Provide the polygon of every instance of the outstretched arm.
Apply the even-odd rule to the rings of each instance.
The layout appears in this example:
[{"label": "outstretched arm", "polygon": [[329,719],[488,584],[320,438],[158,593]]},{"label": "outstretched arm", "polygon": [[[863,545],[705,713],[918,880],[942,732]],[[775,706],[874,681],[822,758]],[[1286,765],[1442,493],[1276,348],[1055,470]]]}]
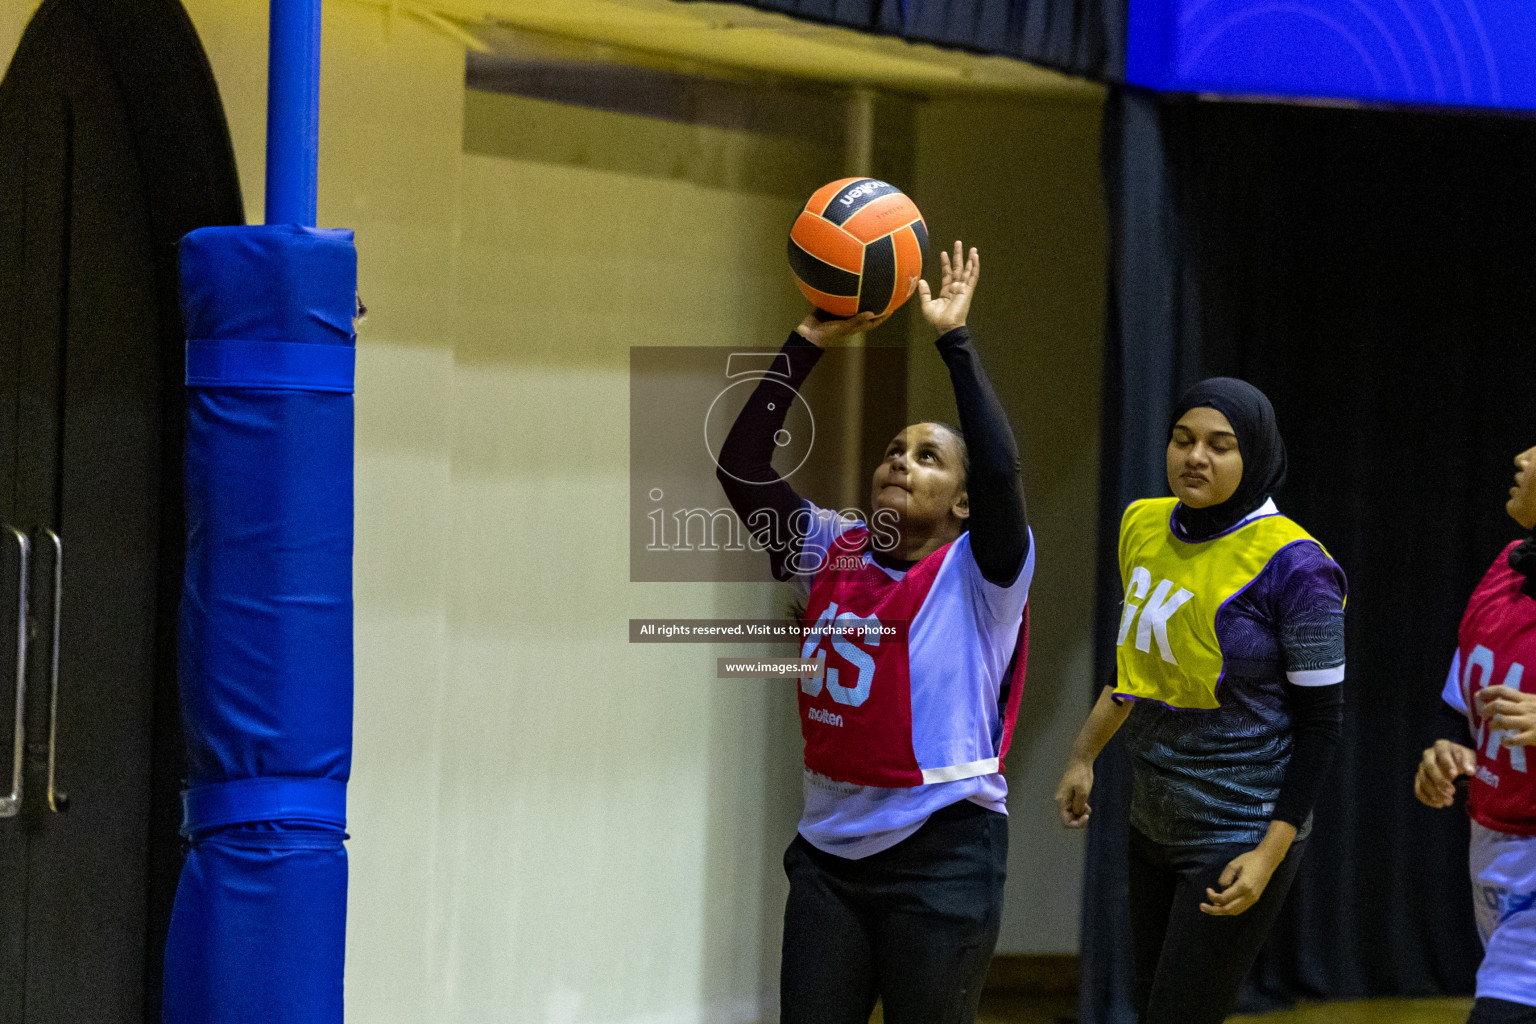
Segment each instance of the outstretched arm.
[{"label": "outstretched arm", "polygon": [[941,251],[942,279],[938,296],[932,295],[926,281],[918,282],[923,315],[941,333],[936,345],[949,370],[960,422],[969,455],[967,488],[970,510],[971,547],[978,567],[987,581],[1006,586],[1016,578],[1028,553],[1029,535],[1017,444],[1008,419],[974,348],[965,321],[980,269],[979,252],[973,247],[962,264],[962,245],[956,240],[953,257]]},{"label": "outstretched arm", "polygon": [[801,497],[773,470],[774,435],[782,428],[790,403],[783,401],[785,387],[797,392],[818,361],[826,343],[866,329],[878,322],[868,313],[852,320],[821,321],[812,313],[789,337],[782,350],[789,363],[789,378],[764,378],[746,402],[721,448],[716,475],[730,503],[757,540],[768,551],[774,578],[782,580],[792,575],[790,567],[804,537]]}]

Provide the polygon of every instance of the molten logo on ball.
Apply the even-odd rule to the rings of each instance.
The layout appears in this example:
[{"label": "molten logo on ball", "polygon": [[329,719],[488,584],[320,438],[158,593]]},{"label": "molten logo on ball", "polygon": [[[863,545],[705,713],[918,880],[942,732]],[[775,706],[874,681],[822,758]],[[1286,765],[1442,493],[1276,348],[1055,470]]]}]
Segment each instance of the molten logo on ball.
[{"label": "molten logo on ball", "polygon": [[873,179],[865,179],[862,183],[839,194],[837,201],[845,208],[850,207],[861,198],[868,196],[872,198],[875,194],[885,194],[898,191],[892,185]]}]

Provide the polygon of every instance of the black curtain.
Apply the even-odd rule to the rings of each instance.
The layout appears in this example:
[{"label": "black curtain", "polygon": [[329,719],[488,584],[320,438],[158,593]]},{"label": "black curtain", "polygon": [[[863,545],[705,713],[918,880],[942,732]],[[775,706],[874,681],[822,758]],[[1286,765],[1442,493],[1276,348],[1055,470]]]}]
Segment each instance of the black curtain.
[{"label": "black curtain", "polygon": [[[1279,505],[1326,545],[1349,575],[1347,716],[1339,757],[1316,811],[1316,827],[1290,901],[1244,990],[1244,1009],[1272,1007],[1295,999],[1470,993],[1480,952],[1472,922],[1465,813],[1425,809],[1412,798],[1411,781],[1421,749],[1456,726],[1438,701],[1466,598],[1501,546],[1520,532],[1503,511],[1516,454],[1536,441],[1536,121],[1469,115],[1206,102],[1117,89],[1105,118],[1104,165],[1113,247],[1105,371],[1098,678],[1111,679],[1119,583],[1113,555],[1120,511],[1133,498],[1168,493],[1162,465],[1169,407],[1180,388],[1207,374],[1240,375],[1270,394],[1291,455],[1291,473]],[[1082,1020],[1096,1024],[1132,1021],[1124,904],[1126,763],[1114,743],[1099,767],[1084,900]]]},{"label": "black curtain", "polygon": [[804,19],[981,53],[1013,57],[1101,81],[1123,81],[1127,30],[1127,0],[740,0],[747,5]]}]

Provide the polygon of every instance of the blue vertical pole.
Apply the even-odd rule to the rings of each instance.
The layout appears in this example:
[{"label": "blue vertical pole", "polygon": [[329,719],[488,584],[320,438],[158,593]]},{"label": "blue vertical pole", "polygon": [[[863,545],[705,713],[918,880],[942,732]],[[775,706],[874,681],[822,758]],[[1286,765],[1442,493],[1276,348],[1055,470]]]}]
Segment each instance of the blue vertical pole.
[{"label": "blue vertical pole", "polygon": [[351,766],[354,316],[356,312],[356,255],[350,231],[316,229],[320,0],[270,0],[266,226],[200,228],[181,239],[181,305],[186,330],[187,422],[185,460],[187,548],[179,621],[179,686],[189,756],[182,828],[188,845],[166,945],[163,1022],[177,1024],[343,1024],[347,873],[345,794]]},{"label": "blue vertical pole", "polygon": [[321,0],[270,0],[268,115],[265,204],[266,223],[315,226],[317,190]]}]

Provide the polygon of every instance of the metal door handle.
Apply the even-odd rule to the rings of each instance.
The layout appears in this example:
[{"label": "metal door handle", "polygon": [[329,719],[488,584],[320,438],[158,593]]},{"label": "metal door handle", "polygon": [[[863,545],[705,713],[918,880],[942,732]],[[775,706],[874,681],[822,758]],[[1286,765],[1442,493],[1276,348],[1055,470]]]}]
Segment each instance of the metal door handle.
[{"label": "metal door handle", "polygon": [[56,787],[55,778],[59,692],[60,628],[61,621],[63,544],[59,535],[50,528],[43,530],[54,549],[52,619],[52,649],[50,669],[50,709],[47,772],[47,797],[49,809],[54,812],[67,810],[69,800],[68,795]]},{"label": "metal door handle", "polygon": [[26,535],[8,525],[3,528],[16,540],[19,553],[19,572],[15,676],[15,723],[13,739],[13,758],[10,794],[0,798],[0,818],[16,816],[20,811],[23,792],[23,762],[25,730],[27,627],[30,543]]}]

